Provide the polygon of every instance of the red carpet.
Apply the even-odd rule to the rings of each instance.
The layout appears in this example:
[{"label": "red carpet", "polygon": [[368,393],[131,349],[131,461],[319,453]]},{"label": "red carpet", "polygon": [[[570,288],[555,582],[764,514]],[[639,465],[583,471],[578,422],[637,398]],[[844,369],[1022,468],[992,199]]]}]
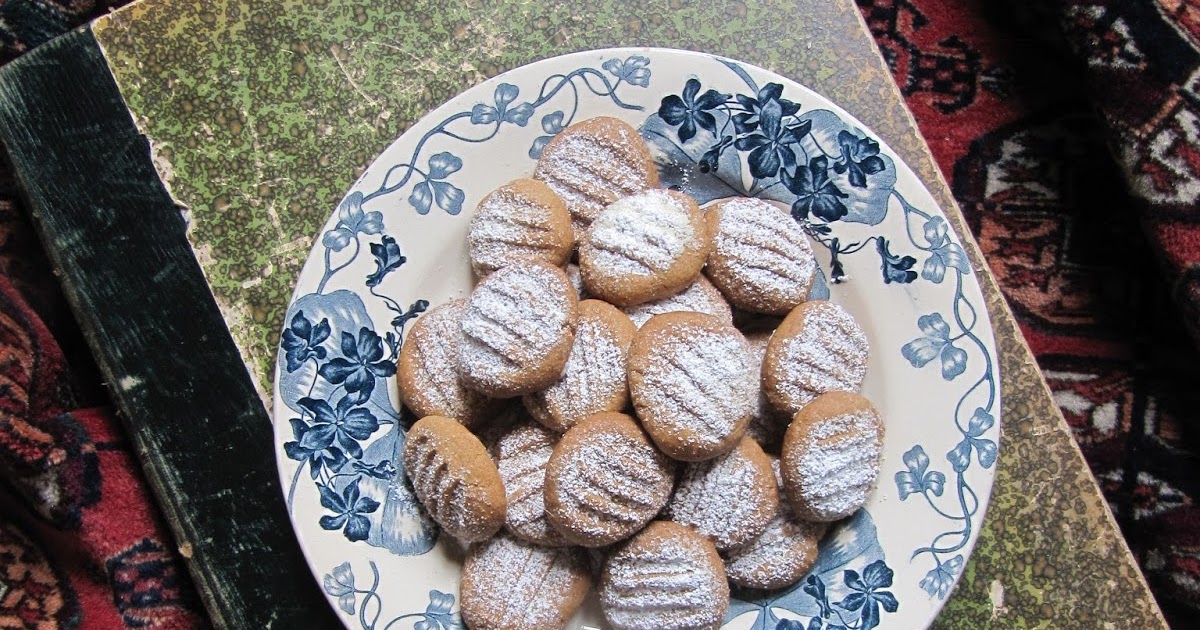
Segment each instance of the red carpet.
[{"label": "red carpet", "polygon": [[[857,0],[995,273],[1159,601],[1177,628],[1200,611],[1200,462],[1197,430],[1200,318],[1200,0],[1061,0],[1034,10],[979,0]],[[194,593],[135,466],[79,336],[17,201],[10,175],[0,170],[0,559],[0,627],[79,628],[192,628],[206,625]],[[0,63],[110,8],[89,0],[0,0]]]}]

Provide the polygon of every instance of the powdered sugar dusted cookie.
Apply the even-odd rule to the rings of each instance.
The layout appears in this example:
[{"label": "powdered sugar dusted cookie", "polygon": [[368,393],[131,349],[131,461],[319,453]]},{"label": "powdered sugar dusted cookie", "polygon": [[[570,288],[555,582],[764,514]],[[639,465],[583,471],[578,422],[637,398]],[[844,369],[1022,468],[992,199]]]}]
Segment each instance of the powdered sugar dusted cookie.
[{"label": "powdered sugar dusted cookie", "polygon": [[471,630],[547,630],[562,629],[582,603],[593,582],[581,550],[573,548],[543,548],[502,534],[472,549],[463,566],[461,582],[461,616]]},{"label": "powdered sugar dusted cookie", "polygon": [[556,446],[548,464],[545,483],[545,509],[551,524],[569,540],[583,546],[598,547],[622,540],[640,529],[660,511],[669,498],[674,480],[674,463],[656,449],[634,419],[620,413],[602,413],[587,418],[567,432]]},{"label": "powdered sugar dusted cookie", "polygon": [[577,297],[562,268],[541,262],[515,263],[496,271],[481,281],[468,299],[461,321],[461,335],[457,369],[463,383],[470,388],[495,398],[513,397],[545,388],[561,376],[572,346],[577,316]]},{"label": "powdered sugar dusted cookie", "polygon": [[832,391],[858,391],[865,376],[868,348],[866,335],[850,314],[841,307],[829,301],[811,301],[796,307],[784,320],[769,341],[762,367],[763,389],[772,405],[781,412],[793,414],[818,395]]},{"label": "powdered sugar dusted cookie", "polygon": [[499,268],[518,262],[542,261],[555,266],[565,263],[573,251],[574,239],[570,215],[561,199],[543,182],[532,179],[519,179],[503,186],[486,196],[480,203],[469,225],[467,239],[472,268],[479,276],[485,276]]},{"label": "powdered sugar dusted cookie", "polygon": [[534,172],[534,177],[543,181],[562,198],[572,217],[577,240],[603,209],[616,200],[658,186],[658,174],[645,143],[635,129],[623,121],[608,117],[597,117],[573,124],[558,134],[544,147]]},{"label": "powdered sugar dusted cookie", "polygon": [[661,450],[673,458],[688,461],[702,461],[730,451],[739,441],[755,408],[758,389],[757,367],[748,343],[738,330],[710,315],[687,312],[660,314],[650,319],[636,334],[629,356],[629,385],[633,404],[646,430]]},{"label": "powdered sugar dusted cookie", "polygon": [[623,410],[629,401],[626,373],[627,354],[636,330],[629,318],[614,307],[600,300],[586,300],[579,303],[579,316],[572,350],[561,378],[544,390],[523,396],[523,403],[531,415],[545,426],[558,432],[564,432],[584,418],[596,413]]},{"label": "powdered sugar dusted cookie", "polygon": [[664,521],[653,523],[608,558],[600,582],[600,600],[605,617],[615,630],[714,630],[720,626],[729,607],[729,589],[721,560],[711,542],[686,526]]},{"label": "powdered sugar dusted cookie", "polygon": [[402,457],[404,468],[412,483],[415,493],[432,517],[445,531],[463,542],[469,543],[487,539],[496,533],[504,523],[506,508],[505,489],[496,466],[483,445],[470,431],[453,419],[437,416],[430,416],[417,421],[406,434]]},{"label": "powdered sugar dusted cookie", "polygon": [[719,291],[704,275],[700,275],[693,283],[679,293],[662,299],[644,303],[624,309],[624,311],[638,328],[652,317],[662,313],[683,311],[704,313],[715,316],[724,323],[733,323],[732,310]]},{"label": "powdered sugar dusted cookie", "polygon": [[697,278],[711,249],[711,235],[702,213],[690,196],[676,191],[652,190],[617,200],[602,211],[579,242],[579,261],[584,287],[590,294],[619,306],[629,306],[670,296],[683,290]]},{"label": "powdered sugar dusted cookie", "polygon": [[686,466],[665,514],[671,521],[690,526],[700,534],[712,540],[718,550],[724,552],[739,548],[759,536],[777,512],[779,501],[777,486],[770,459],[753,439],[744,436],[736,448],[730,452],[707,461],[691,463]]},{"label": "powdered sugar dusted cookie", "polygon": [[464,386],[458,375],[457,367],[460,335],[460,321],[465,310],[465,299],[445,303],[429,310],[417,319],[406,335],[398,362],[398,387],[403,403],[419,417],[438,415],[454,418],[471,429],[477,427],[497,413],[500,403]]},{"label": "powdered sugar dusted cookie", "polygon": [[785,491],[798,518],[807,520],[830,522],[849,516],[864,504],[878,476],[882,454],[883,424],[878,413],[868,400],[858,394],[836,391],[820,395],[797,413],[785,436],[780,465]]},{"label": "powdered sugar dusted cookie", "polygon": [[707,261],[707,273],[711,280],[736,307],[749,311],[782,316],[805,301],[816,270],[816,261],[806,235],[788,213],[763,200],[754,198],[734,198],[719,202],[707,210],[706,217],[714,234],[714,248]]},{"label": "powdered sugar dusted cookie", "polygon": [[545,546],[562,546],[569,543],[546,521],[544,505],[544,487],[546,467],[558,438],[557,434],[536,423],[527,421],[513,427],[498,440],[496,446],[499,472],[506,491],[507,503],[505,526],[511,534],[526,541]]},{"label": "powdered sugar dusted cookie", "polygon": [[[786,499],[779,502],[777,511],[763,533],[744,546],[724,555],[726,574],[732,583],[748,588],[768,590],[780,589],[795,583],[805,576],[816,562],[819,550],[818,545],[828,527],[827,523],[802,521],[798,520]],[[782,490],[782,480],[779,474],[778,459],[771,459],[777,485]]]}]

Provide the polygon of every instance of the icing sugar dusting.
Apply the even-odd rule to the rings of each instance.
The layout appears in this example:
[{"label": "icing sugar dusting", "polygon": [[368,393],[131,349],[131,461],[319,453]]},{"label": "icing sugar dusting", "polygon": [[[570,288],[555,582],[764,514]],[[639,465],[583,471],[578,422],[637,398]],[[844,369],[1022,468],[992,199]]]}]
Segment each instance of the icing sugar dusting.
[{"label": "icing sugar dusting", "polygon": [[807,507],[822,520],[832,520],[847,516],[863,504],[871,490],[878,475],[881,454],[880,425],[878,417],[869,411],[857,411],[822,420],[809,430],[804,441],[796,448],[790,449],[785,465],[794,472],[797,484],[796,493],[804,497]]},{"label": "icing sugar dusting", "polygon": [[567,544],[560,534],[550,526],[545,517],[544,500],[544,486],[546,466],[558,436],[541,426],[529,422],[515,427],[497,441],[496,447],[499,473],[504,483],[507,499],[506,526],[513,535],[537,544],[557,546]]},{"label": "icing sugar dusting", "polygon": [[546,149],[535,170],[535,177],[543,181],[564,200],[576,222],[584,228],[610,203],[620,197],[631,195],[646,189],[651,185],[648,173],[640,167],[640,160],[635,161],[624,147],[634,142],[642,142],[640,138],[629,134],[625,126],[617,127],[619,143],[611,143],[608,138],[584,132],[565,131]]},{"label": "icing sugar dusting", "polygon": [[762,200],[753,198],[739,198],[723,203],[714,246],[730,275],[753,294],[766,294],[796,304],[804,301],[816,266],[816,261],[804,231],[782,210]]},{"label": "icing sugar dusting", "polygon": [[688,207],[663,190],[650,190],[637,195],[623,198],[609,205],[593,222],[581,247],[588,249],[596,267],[611,273],[649,276],[665,271],[690,247],[698,247],[699,239],[692,224]]},{"label": "icing sugar dusting", "polygon": [[655,315],[670,312],[686,311],[703,313],[715,316],[723,323],[732,325],[733,319],[731,308],[719,291],[707,278],[702,275],[679,294],[659,300],[641,304],[625,309],[626,313],[638,328]]},{"label": "icing sugar dusting", "polygon": [[857,392],[865,376],[868,347],[866,335],[849,313],[839,306],[830,302],[814,303],[813,310],[807,313],[800,330],[783,345],[782,357],[775,375],[777,388],[790,405],[788,411],[796,411],[822,393],[833,391]]},{"label": "icing sugar dusting", "polygon": [[728,550],[738,547],[759,534],[775,514],[778,496],[773,476],[770,471],[745,455],[741,447],[709,461],[688,464],[667,509],[667,514],[672,521],[693,527],[700,534],[711,539],[719,550]]},{"label": "icing sugar dusting", "polygon": [[477,270],[489,272],[520,260],[543,259],[553,264],[563,262],[557,255],[556,248],[559,244],[555,242],[551,228],[552,215],[547,208],[534,204],[524,197],[503,188],[487,197],[479,207],[470,225],[467,240],[471,259]]},{"label": "icing sugar dusting", "polygon": [[468,373],[474,381],[502,385],[524,370],[528,364],[540,361],[570,332],[572,324],[569,318],[571,289],[564,280],[558,269],[541,264],[512,265],[498,270],[479,284],[469,298],[461,322],[459,373]]},{"label": "icing sugar dusting", "polygon": [[476,417],[480,407],[489,401],[486,397],[463,386],[457,371],[459,348],[459,322],[465,310],[465,300],[456,300],[431,309],[419,319],[410,335],[414,344],[412,349],[416,369],[413,374],[413,386],[426,400],[428,407],[436,408],[440,414],[465,422]]},{"label": "icing sugar dusting", "polygon": [[555,627],[562,624],[563,609],[579,605],[572,591],[591,583],[578,549],[550,549],[536,546],[501,534],[473,550],[463,569],[462,609],[465,617],[486,615],[486,620],[468,619],[468,622],[486,622],[486,627],[505,628],[528,628]]},{"label": "icing sugar dusting", "polygon": [[759,382],[754,359],[745,339],[735,330],[719,333],[687,325],[686,329],[665,337],[655,353],[656,360],[643,370],[643,386],[632,394],[640,417],[652,416],[656,424],[681,427],[693,431],[697,445],[718,445],[731,434],[739,422],[751,414],[757,405]]},{"label": "icing sugar dusting", "polygon": [[540,422],[564,432],[587,416],[604,411],[620,411],[627,401],[626,367],[627,349],[620,345],[613,332],[602,318],[580,316],[572,348],[561,379],[539,393],[527,395],[524,399],[525,406]]},{"label": "icing sugar dusting", "polygon": [[662,508],[669,498],[673,481],[673,468],[669,460],[644,439],[640,440],[616,431],[590,433],[575,449],[564,449],[556,480],[556,486],[559,502],[568,508],[573,517],[573,529],[592,537],[610,537],[616,532],[632,533],[651,520]]},{"label": "icing sugar dusting", "polygon": [[605,569],[605,579],[601,586],[600,596],[607,620],[619,630],[703,629],[717,627],[727,607],[728,588],[723,574],[713,566],[709,550],[705,548],[703,539],[693,536],[669,535],[650,540],[640,537],[609,559]]}]

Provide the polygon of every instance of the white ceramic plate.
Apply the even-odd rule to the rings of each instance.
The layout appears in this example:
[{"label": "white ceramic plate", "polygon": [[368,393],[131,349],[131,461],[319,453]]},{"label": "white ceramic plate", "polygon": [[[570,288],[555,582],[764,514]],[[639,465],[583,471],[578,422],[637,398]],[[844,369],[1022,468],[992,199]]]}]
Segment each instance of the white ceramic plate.
[{"label": "white ceramic plate", "polygon": [[[746,64],[696,53],[658,49],[612,49],[567,55],[524,66],[469,89],[425,117],[384,151],[351,188],[320,234],[298,281],[281,340],[273,408],[277,461],[292,522],[313,572],[348,628],[458,629],[458,554],[422,512],[396,464],[405,428],[414,419],[401,409],[394,378],[395,358],[406,327],[425,307],[468,294],[473,284],[464,237],[473,209],[485,194],[512,179],[531,175],[537,155],[550,137],[572,122],[600,115],[616,116],[639,128],[656,156],[665,185],[680,185],[702,202],[736,194],[761,196],[784,204],[808,228],[826,279],[814,291],[845,306],[864,328],[873,346],[863,393],[881,410],[886,426],[882,472],[866,507],[826,536],[814,572],[792,588],[772,594],[735,592],[726,629],[917,628],[930,624],[959,576],[979,530],[993,480],[999,433],[999,383],[993,334],[973,270],[942,212],[911,170],[875,135],[834,104],[791,80]],[[606,627],[594,606],[586,606],[569,627]]]}]

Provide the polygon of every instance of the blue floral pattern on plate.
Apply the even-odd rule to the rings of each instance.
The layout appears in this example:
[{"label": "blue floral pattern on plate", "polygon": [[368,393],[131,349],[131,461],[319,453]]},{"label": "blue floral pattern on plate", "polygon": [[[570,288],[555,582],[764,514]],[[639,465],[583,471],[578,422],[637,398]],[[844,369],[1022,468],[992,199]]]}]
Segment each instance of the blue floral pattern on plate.
[{"label": "blue floral pattern on plate", "polygon": [[[352,626],[383,629],[408,620],[416,630],[461,629],[453,594],[431,589],[424,612],[385,612],[387,595],[376,560],[427,555],[437,542],[439,530],[418,504],[397,460],[412,415],[393,401],[389,386],[407,326],[431,305],[426,296],[399,303],[385,286],[395,278],[412,285],[422,279],[405,274],[416,238],[401,215],[458,217],[467,202],[482,195],[464,175],[473,149],[517,130],[529,142],[513,155],[528,161],[511,169],[526,176],[550,139],[580,117],[604,113],[635,122],[656,157],[663,185],[684,190],[703,203],[730,195],[756,196],[782,204],[815,242],[834,287],[848,280],[847,260],[874,259],[880,291],[922,292],[921,283],[946,288],[947,303],[922,302],[908,341],[878,351],[898,353],[916,379],[934,379],[955,396],[947,424],[956,436],[940,461],[930,457],[929,442],[906,444],[899,468],[891,471],[895,492],[880,488],[928,524],[928,543],[887,555],[869,508],[838,525],[822,543],[817,564],[803,581],[778,593],[735,590],[728,620],[753,614],[752,629],[868,629],[888,625],[916,589],[935,602],[943,600],[959,577],[981,516],[980,479],[989,486],[997,455],[999,393],[993,347],[968,258],[938,211],[920,209],[907,199],[897,162],[877,139],[830,106],[808,107],[812,95],[788,87],[785,81],[755,81],[768,73],[725,59],[702,57],[716,67],[669,85],[656,85],[655,59],[690,53],[648,50],[592,52],[593,63],[546,72],[530,96],[504,77],[466,93],[491,95],[465,107],[440,110],[418,125],[421,135],[379,175],[365,176],[339,205],[314,250],[287,315],[279,344],[275,408],[281,473],[285,478],[288,508],[305,536],[340,536],[345,543],[379,549],[385,556],[359,555],[322,571],[323,589]],[[304,477],[313,486],[319,511],[296,513],[296,496]],[[356,584],[355,567],[373,575],[369,588]],[[528,79],[536,64],[513,72]],[[908,563],[899,576],[896,563]]]}]

